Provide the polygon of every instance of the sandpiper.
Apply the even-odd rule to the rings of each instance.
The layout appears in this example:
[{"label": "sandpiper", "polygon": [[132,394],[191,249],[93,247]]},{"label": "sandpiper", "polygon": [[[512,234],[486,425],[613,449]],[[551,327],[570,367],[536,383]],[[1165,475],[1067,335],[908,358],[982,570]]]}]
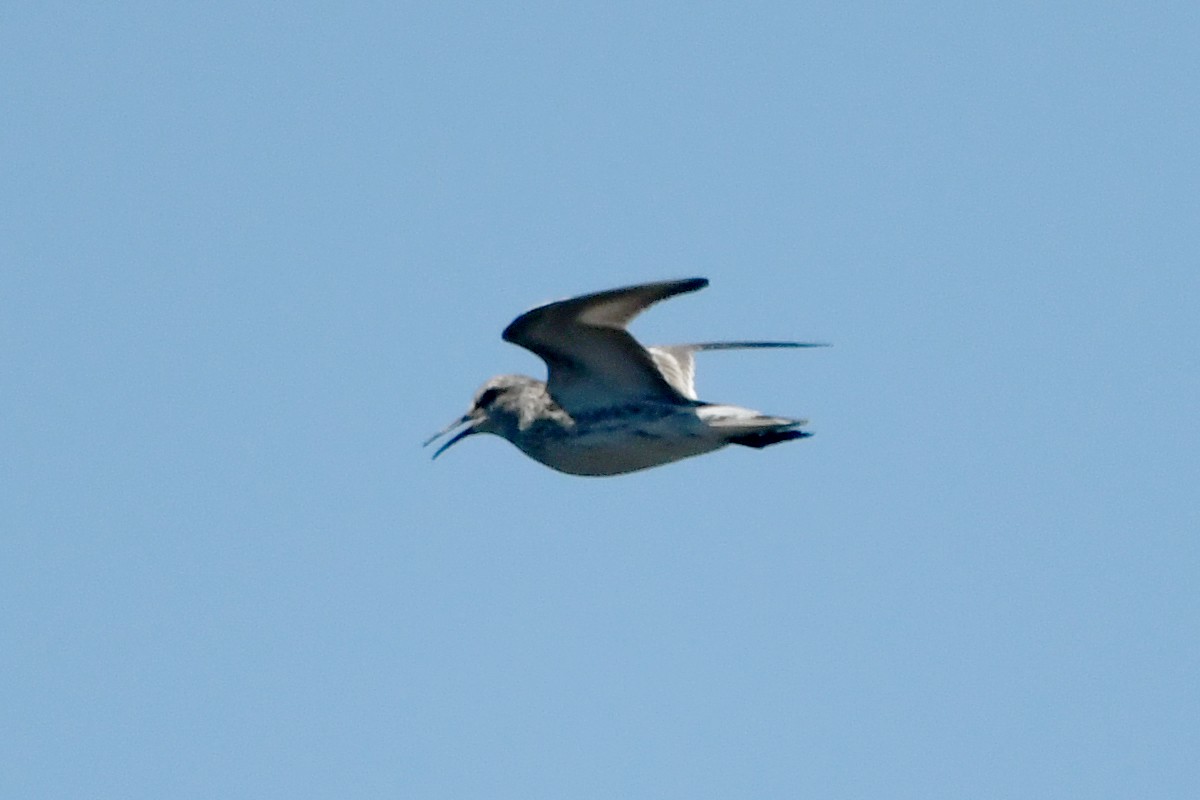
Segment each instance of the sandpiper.
[{"label": "sandpiper", "polygon": [[544,360],[548,368],[547,382],[520,375],[493,376],[476,392],[469,412],[426,441],[425,445],[462,427],[434,453],[434,458],[470,434],[490,433],[502,436],[532,458],[556,470],[574,475],[605,476],[627,473],[714,451],[732,443],[757,448],[812,435],[800,429],[807,421],[767,415],[743,407],[698,401],[694,386],[694,352],[742,348],[816,347],[817,343],[789,342],[720,342],[643,347],[625,328],[635,316],[658,301],[708,286],[708,279],[695,278],[644,284],[598,292],[543,305],[521,315],[503,331],[504,340],[530,350]]}]

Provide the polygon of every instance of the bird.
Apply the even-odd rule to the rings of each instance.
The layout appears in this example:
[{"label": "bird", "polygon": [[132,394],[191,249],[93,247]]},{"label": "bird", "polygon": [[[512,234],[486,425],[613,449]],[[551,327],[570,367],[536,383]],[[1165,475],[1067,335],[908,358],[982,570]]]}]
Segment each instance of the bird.
[{"label": "bird", "polygon": [[526,455],[555,470],[577,476],[614,476],[651,468],[736,445],[760,448],[813,435],[801,429],[807,420],[768,415],[744,407],[699,401],[695,390],[695,353],[729,349],[822,347],[824,342],[730,341],[643,347],[628,331],[627,324],[656,302],[707,287],[705,277],[645,283],[587,294],[539,306],[517,317],[502,333],[502,338],[539,356],[547,365],[547,381],[513,373],[491,377],[476,391],[468,412],[425,441],[424,446],[457,431],[432,454],[434,459],[468,436],[487,433],[505,438]]}]

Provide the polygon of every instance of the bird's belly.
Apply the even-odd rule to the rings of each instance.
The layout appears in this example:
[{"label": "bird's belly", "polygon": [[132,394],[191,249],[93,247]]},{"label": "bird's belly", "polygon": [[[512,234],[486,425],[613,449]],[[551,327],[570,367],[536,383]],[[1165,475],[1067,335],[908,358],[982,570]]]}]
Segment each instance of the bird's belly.
[{"label": "bird's belly", "polygon": [[604,427],[576,432],[567,436],[549,438],[530,448],[521,447],[529,456],[558,471],[581,476],[609,476],[642,470],[713,451],[724,446],[725,442],[710,435],[701,427],[660,424],[648,424],[635,426]]}]

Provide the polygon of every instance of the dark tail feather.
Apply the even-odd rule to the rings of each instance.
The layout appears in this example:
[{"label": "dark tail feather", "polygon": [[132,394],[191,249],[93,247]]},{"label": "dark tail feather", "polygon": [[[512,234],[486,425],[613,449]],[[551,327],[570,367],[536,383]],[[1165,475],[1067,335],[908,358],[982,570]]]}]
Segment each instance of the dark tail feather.
[{"label": "dark tail feather", "polygon": [[763,448],[778,443],[812,436],[814,434],[807,432],[793,429],[791,430],[770,430],[740,435],[726,439],[730,443],[756,448]]}]

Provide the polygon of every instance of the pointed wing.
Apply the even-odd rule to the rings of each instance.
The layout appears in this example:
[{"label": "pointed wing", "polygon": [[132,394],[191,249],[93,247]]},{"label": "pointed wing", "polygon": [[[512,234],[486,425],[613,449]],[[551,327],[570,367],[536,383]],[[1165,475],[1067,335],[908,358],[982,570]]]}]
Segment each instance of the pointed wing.
[{"label": "pointed wing", "polygon": [[651,283],[604,291],[543,305],[518,317],[503,332],[503,339],[532,351],[546,362],[548,369],[548,390],[556,402],[571,414],[638,401],[686,402],[685,396],[657,368],[651,354],[628,333],[626,326],[634,317],[654,303],[679,294],[695,291],[707,285],[707,279],[694,278],[683,280]]},{"label": "pointed wing", "polygon": [[695,370],[693,354],[700,351],[732,349],[779,348],[803,348],[827,346],[821,343],[781,342],[713,342],[649,347],[648,350],[655,365],[668,383],[688,399],[698,400],[694,383]]}]

